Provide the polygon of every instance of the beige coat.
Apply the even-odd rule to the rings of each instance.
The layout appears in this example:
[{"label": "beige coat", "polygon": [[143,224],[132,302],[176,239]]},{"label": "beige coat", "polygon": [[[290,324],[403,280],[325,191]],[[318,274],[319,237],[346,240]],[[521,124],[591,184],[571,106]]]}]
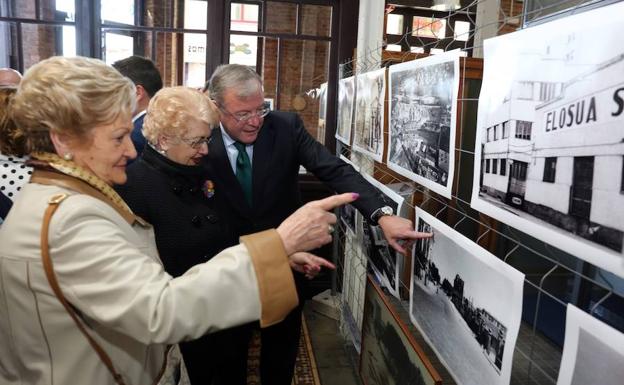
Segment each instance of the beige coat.
[{"label": "beige coat", "polygon": [[50,227],[50,253],[58,281],[65,296],[81,315],[128,385],[151,384],[162,366],[166,345],[198,337],[208,332],[260,319],[264,326],[278,321],[297,303],[294,285],[282,243],[274,230],[243,239],[244,244],[226,250],[208,262],[194,267],[181,277],[174,279],[165,272],[157,256],[152,229],[135,222],[132,226],[107,202],[60,187],[30,183],[23,188],[0,231],[0,384],[114,384],[113,378],[52,292],[42,268],[40,249],[40,233],[43,214],[49,198],[57,193],[71,193],[54,215]]}]

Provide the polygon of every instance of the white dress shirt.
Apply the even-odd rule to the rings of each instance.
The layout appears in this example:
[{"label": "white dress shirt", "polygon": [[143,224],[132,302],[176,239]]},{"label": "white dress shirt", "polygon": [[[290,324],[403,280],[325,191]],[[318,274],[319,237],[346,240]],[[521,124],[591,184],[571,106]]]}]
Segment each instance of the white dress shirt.
[{"label": "white dress shirt", "polygon": [[[220,126],[224,144],[232,170],[236,175],[236,162],[238,155],[238,150],[233,144],[237,142],[229,136],[222,125],[221,123]],[[253,167],[253,144],[247,144],[245,148],[247,153],[249,157],[250,163]]]}]

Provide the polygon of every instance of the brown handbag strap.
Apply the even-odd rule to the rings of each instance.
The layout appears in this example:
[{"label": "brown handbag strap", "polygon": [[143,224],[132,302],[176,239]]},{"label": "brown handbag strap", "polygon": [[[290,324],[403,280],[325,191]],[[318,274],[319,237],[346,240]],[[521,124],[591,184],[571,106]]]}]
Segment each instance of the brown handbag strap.
[{"label": "brown handbag strap", "polygon": [[110,358],[108,355],[88,332],[73,308],[66,300],[62,292],[55,275],[51,258],[50,259],[48,238],[49,236],[49,227],[52,216],[59,206],[61,202],[69,196],[68,194],[61,194],[51,197],[44,215],[41,236],[41,252],[43,265],[47,279],[54,293],[92,347],[99,356],[101,360],[106,366],[112,375],[115,381],[119,385],[126,385],[121,375],[116,371]]}]

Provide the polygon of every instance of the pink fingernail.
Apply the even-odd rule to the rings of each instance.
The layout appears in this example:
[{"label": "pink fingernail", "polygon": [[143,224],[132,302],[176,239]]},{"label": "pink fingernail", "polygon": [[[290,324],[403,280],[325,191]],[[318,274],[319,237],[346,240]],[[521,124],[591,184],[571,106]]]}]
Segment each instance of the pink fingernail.
[{"label": "pink fingernail", "polygon": [[353,199],[355,200],[359,198],[360,194],[358,193],[352,193]]}]

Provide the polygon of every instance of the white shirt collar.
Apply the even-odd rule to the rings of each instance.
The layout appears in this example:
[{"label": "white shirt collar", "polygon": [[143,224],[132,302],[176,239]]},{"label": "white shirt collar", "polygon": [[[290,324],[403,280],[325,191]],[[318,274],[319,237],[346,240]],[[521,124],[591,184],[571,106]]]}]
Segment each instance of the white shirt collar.
[{"label": "white shirt collar", "polygon": [[135,121],[141,117],[146,114],[146,110],[144,110],[137,113],[132,119],[133,124]]}]

